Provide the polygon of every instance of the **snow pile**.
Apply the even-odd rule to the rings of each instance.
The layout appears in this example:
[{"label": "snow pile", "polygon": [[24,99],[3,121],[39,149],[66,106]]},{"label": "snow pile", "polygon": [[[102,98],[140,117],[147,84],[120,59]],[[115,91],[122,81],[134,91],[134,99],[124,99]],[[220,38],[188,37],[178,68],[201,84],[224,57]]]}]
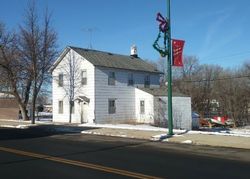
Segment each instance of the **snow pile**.
[{"label": "snow pile", "polygon": [[[91,124],[85,123],[87,124],[81,124],[77,126],[85,127],[102,128],[120,129],[136,130],[147,131],[163,132],[167,133],[168,131],[168,129],[166,128],[162,128],[149,125],[145,124],[132,125],[128,124]],[[176,134],[184,133],[188,131],[185,130],[175,129],[172,131]]]},{"label": "snow pile", "polygon": [[7,128],[11,128],[22,129],[26,129],[30,127],[31,126],[36,126],[36,124],[32,124],[18,125],[8,125],[2,124],[4,125],[0,125],[0,127]]},{"label": "snow pile", "polygon": [[186,141],[182,141],[181,143],[186,144],[190,144],[194,143],[190,140],[184,140]]},{"label": "snow pile", "polygon": [[109,134],[105,133],[105,134],[100,132],[90,131],[81,131],[82,134],[87,134],[102,135],[116,137],[132,138],[136,138],[134,137],[128,137],[127,135],[121,134]]},{"label": "snow pile", "polygon": [[28,125],[18,125],[14,128],[22,129],[26,129],[30,127],[31,126],[36,126],[36,124],[30,124]]},{"label": "snow pile", "polygon": [[250,137],[250,129],[241,128],[237,128],[237,129],[219,130],[215,131],[188,131],[188,134],[200,134],[215,135],[231,136],[244,137]]},{"label": "snow pile", "polygon": [[150,140],[153,141],[159,141],[167,138],[169,136],[166,134],[162,134],[158,135],[152,136]]}]

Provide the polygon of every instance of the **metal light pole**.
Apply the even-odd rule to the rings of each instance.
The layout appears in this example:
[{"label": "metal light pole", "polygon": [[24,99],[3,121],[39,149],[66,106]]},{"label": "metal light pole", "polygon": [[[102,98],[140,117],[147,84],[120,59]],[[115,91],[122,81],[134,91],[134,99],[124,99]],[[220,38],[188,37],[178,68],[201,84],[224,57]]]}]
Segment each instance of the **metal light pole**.
[{"label": "metal light pole", "polygon": [[170,9],[170,0],[167,0],[167,10],[168,28],[167,34],[168,42],[168,53],[167,57],[168,71],[168,126],[169,132],[168,130],[168,135],[173,135],[173,123],[172,106],[172,55],[171,48],[172,50],[171,39],[171,21],[170,14],[171,16]]}]

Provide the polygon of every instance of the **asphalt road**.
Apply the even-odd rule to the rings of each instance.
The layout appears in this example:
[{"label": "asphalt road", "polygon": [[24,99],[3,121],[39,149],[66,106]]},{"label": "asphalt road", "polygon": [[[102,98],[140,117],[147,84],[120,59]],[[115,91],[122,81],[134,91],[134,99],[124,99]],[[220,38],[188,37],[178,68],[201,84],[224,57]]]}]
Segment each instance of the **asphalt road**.
[{"label": "asphalt road", "polygon": [[250,155],[250,151],[238,149],[218,148],[175,144],[152,142],[141,140],[136,140],[110,137],[87,135],[79,134],[80,129],[76,129],[72,134],[72,132],[53,130],[54,127],[42,126],[28,129],[12,129],[0,128],[0,178],[6,179],[11,178],[23,178],[27,179],[31,178],[42,179],[58,178],[62,179],[89,178],[116,178],[164,178],[169,179],[176,178],[180,179],[195,178],[214,178],[249,178],[250,174],[250,161],[243,159]]}]

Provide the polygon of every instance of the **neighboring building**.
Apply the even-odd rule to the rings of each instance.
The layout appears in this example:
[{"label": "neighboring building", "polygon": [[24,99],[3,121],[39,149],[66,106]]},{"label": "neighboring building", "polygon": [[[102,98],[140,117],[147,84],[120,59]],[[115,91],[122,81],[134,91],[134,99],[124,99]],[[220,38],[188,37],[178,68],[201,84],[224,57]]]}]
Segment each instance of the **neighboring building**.
[{"label": "neighboring building", "polygon": [[[167,126],[166,120],[168,117],[168,104],[167,91],[167,87],[162,87],[164,88],[150,88],[152,89],[146,88],[137,89],[135,90],[139,92],[138,95],[144,97],[142,96],[147,97],[147,100],[148,110],[151,111],[151,116],[152,116],[151,120],[144,118],[147,116],[137,116],[137,118],[141,120],[138,122],[146,123],[150,122],[152,124],[159,126]],[[182,94],[173,93],[172,96],[172,100],[173,120],[173,124],[174,128],[183,129],[188,129],[188,130],[192,129],[191,105],[191,98],[186,96]]]},{"label": "neighboring building", "polygon": [[[75,79],[80,85],[79,89],[74,96],[74,101],[72,111],[72,122],[77,123],[145,123],[158,124],[167,116],[160,117],[158,106],[160,100],[167,101],[166,90],[160,88],[159,80],[162,73],[152,65],[139,58],[135,47],[131,48],[131,56],[120,55],[96,50],[85,49],[74,47],[66,47],[51,69],[53,77],[53,121],[58,122],[69,122],[69,102],[68,93],[65,87],[72,81],[67,74],[67,61],[73,58],[77,60],[77,66],[80,70],[80,79]],[[179,128],[191,129],[191,105],[190,98],[184,97],[173,97],[174,114],[174,118],[178,116],[174,112],[180,112],[181,117],[177,119],[186,119],[190,121],[190,125],[174,125]],[[165,94],[159,95],[160,90]],[[157,91],[158,94],[153,94]]]},{"label": "neighboring building", "polygon": [[0,94],[0,120],[7,119],[15,120],[19,119],[19,108],[17,103],[14,97],[12,97],[12,96],[1,93]]}]

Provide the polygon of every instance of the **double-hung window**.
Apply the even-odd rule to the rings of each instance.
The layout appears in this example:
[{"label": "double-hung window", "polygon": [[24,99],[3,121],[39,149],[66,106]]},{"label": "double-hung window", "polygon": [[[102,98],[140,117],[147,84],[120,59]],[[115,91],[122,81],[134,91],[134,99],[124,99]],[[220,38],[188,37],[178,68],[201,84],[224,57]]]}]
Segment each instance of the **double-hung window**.
[{"label": "double-hung window", "polygon": [[128,73],[128,86],[133,86],[134,84],[134,82],[133,73]]},{"label": "double-hung window", "polygon": [[150,88],[150,75],[146,75],[144,79],[144,87],[146,88]]},{"label": "double-hung window", "polygon": [[109,114],[113,114],[116,113],[116,106],[115,99],[109,99],[108,102],[108,110]]},{"label": "double-hung window", "polygon": [[144,100],[140,100],[140,114],[145,114],[145,101]]},{"label": "double-hung window", "polygon": [[116,81],[115,76],[115,72],[109,72],[108,79],[108,85],[115,85],[115,79]]},{"label": "double-hung window", "polygon": [[59,114],[63,114],[63,101],[59,101],[58,104],[58,112]]},{"label": "double-hung window", "polygon": [[81,73],[81,85],[87,85],[87,70],[82,70]]},{"label": "double-hung window", "polygon": [[61,87],[63,86],[63,74],[61,74],[63,73],[59,74],[58,79],[58,86]]}]

